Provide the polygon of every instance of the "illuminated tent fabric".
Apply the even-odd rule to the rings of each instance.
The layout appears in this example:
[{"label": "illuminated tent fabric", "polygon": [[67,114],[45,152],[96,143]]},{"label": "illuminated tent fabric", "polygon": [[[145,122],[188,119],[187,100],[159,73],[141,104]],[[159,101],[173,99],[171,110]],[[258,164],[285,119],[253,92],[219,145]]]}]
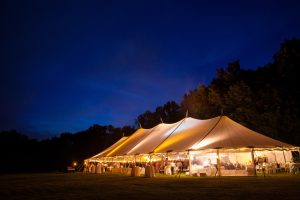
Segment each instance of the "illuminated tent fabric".
[{"label": "illuminated tent fabric", "polygon": [[106,155],[107,157],[120,156],[127,155],[128,152],[133,148],[148,135],[155,129],[155,127],[151,129],[145,129],[141,128],[139,129],[135,132],[126,140],[122,143],[116,147]]},{"label": "illuminated tent fabric", "polygon": [[182,121],[183,120],[179,121],[179,122],[171,124],[167,124],[163,123],[159,124],[151,129],[145,129],[141,128],[137,130],[134,134],[131,135],[127,141],[121,139],[116,143],[110,147],[91,158],[98,158],[107,156],[108,157],[115,156],[130,155],[143,154],[152,152],[159,145],[179,126]]},{"label": "illuminated tent fabric", "polygon": [[226,148],[240,148],[247,147],[266,148],[283,147],[288,148],[292,148],[293,146],[279,141],[263,135],[249,129],[241,125],[236,122],[225,116],[220,116],[211,119],[203,120],[199,120],[191,118],[186,118],[179,128],[166,140],[159,147],[154,150],[155,153],[161,153],[173,151],[176,152],[191,150],[209,149]]},{"label": "illuminated tent fabric", "polygon": [[201,141],[201,140],[214,126],[217,122],[218,121],[218,117],[206,120],[200,120],[188,117],[184,119],[180,125],[167,139],[154,150],[154,153],[163,153],[172,151],[177,152],[189,150],[197,141]]},{"label": "illuminated tent fabric", "polygon": [[178,122],[173,124],[168,124],[162,123],[156,126],[151,132],[151,134],[149,134],[134,147],[126,154],[130,155],[141,154],[146,153],[150,153],[154,151],[156,147],[160,145],[167,137],[179,127],[182,121],[182,120]]},{"label": "illuminated tent fabric", "polygon": [[236,122],[225,116],[221,116],[218,121],[214,128],[210,131],[204,139],[193,145],[192,149],[204,149],[227,148],[240,148],[244,147],[265,148],[272,148],[279,147],[292,148],[293,146],[288,144],[271,138],[258,133],[247,128],[241,125]]},{"label": "illuminated tent fabric", "polygon": [[120,139],[115,143],[109,147],[99,153],[94,156],[93,155],[90,159],[103,157],[105,156],[111,151],[126,140],[128,137],[123,137]]},{"label": "illuminated tent fabric", "polygon": [[100,157],[110,157],[128,155],[156,153],[179,152],[190,150],[215,149],[222,148],[241,148],[245,147],[262,148],[273,148],[278,147],[291,148],[295,147],[293,146],[260,134],[245,127],[225,116],[217,117],[205,120],[200,120],[188,117],[174,124],[166,124],[162,123],[150,129],[139,128],[138,130],[125,140],[118,142],[111,147],[103,151],[105,153],[96,154]]}]

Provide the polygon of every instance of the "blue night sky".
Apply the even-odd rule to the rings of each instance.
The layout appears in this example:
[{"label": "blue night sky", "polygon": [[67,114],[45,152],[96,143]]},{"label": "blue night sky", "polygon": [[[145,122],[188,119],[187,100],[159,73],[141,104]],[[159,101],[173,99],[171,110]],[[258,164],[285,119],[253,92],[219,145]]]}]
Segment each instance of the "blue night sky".
[{"label": "blue night sky", "polygon": [[148,110],[152,110],[170,100],[174,100],[179,103],[185,93],[201,84],[209,84],[215,74],[216,68],[225,67],[228,62],[239,59],[242,68],[253,69],[272,61],[273,55],[285,39],[300,38],[300,4],[296,1],[182,1],[147,0],[129,1],[73,1],[22,1],[8,0],[0,2],[1,18],[0,117],[0,130],[8,130],[15,129],[32,137],[45,138],[67,131],[74,132],[86,129],[93,124],[120,126],[133,124],[138,115]]}]

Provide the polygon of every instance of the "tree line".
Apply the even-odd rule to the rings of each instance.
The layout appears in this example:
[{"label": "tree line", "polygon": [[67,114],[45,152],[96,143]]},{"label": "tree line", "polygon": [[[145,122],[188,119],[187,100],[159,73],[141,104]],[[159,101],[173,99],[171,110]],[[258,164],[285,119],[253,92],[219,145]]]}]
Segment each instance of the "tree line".
[{"label": "tree line", "polygon": [[[256,131],[291,144],[300,146],[300,91],[297,86],[300,85],[300,40],[296,39],[283,41],[279,50],[275,53],[273,61],[254,70],[246,70],[241,68],[239,61],[230,62],[226,67],[217,69],[216,77],[207,85],[200,85],[183,96],[182,100],[179,104],[173,101],[166,102],[163,106],[159,106],[153,111],[147,111],[138,116],[136,122],[136,127],[141,126],[145,128],[150,128],[162,122],[167,123],[173,123],[178,121],[188,114],[189,116],[200,119],[208,119],[219,115],[222,113],[245,126]],[[133,126],[115,127],[109,126],[94,125],[84,131],[73,133],[63,133],[58,136],[50,139],[39,141],[35,139],[31,139],[26,136],[14,130],[10,131],[2,131],[0,134],[0,146],[1,158],[0,173],[13,172],[28,172],[59,171],[63,170],[74,161],[82,163],[85,158],[92,156],[114,143],[123,136],[129,136],[137,129]]]},{"label": "tree line", "polygon": [[188,110],[188,116],[200,119],[208,119],[219,115],[222,113],[243,125],[249,128],[266,135],[296,145],[300,145],[300,89],[298,88],[300,84],[300,41],[297,39],[283,41],[279,51],[275,53],[273,62],[257,68],[256,70],[246,70],[241,68],[239,61],[235,61],[231,62],[224,68],[217,69],[216,76],[209,85],[200,85],[183,96],[183,99],[179,106],[174,102],[168,102],[163,106],[157,107],[154,112],[147,111],[138,117],[138,121],[146,128],[152,127],[160,122],[160,118],[169,123],[175,122],[183,118]]}]

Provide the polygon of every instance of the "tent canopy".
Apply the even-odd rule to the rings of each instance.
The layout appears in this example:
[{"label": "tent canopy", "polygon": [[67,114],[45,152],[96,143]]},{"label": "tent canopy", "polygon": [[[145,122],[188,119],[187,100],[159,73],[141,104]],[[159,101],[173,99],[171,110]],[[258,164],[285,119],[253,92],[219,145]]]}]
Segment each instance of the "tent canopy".
[{"label": "tent canopy", "polygon": [[119,145],[123,143],[128,137],[123,137],[120,139],[115,143],[109,147],[99,153],[92,157],[90,158],[97,158],[106,156],[107,154]]},{"label": "tent canopy", "polygon": [[173,151],[177,152],[178,151],[185,151],[191,149],[191,148],[196,142],[200,141],[204,138],[206,134],[210,132],[213,127],[214,127],[218,120],[218,117],[206,120],[200,120],[188,117],[189,118],[185,118],[178,128],[160,145],[153,151],[156,153],[161,153]]},{"label": "tent canopy", "polygon": [[158,125],[155,127],[154,128],[150,134],[149,134],[135,146],[126,154],[130,155],[141,154],[145,153],[149,153],[153,152],[156,147],[160,145],[163,141],[167,139],[170,134],[176,130],[176,128],[180,125],[181,121],[178,122],[173,124],[168,124],[162,123]]},{"label": "tent canopy", "polygon": [[114,156],[120,156],[127,155],[128,152],[133,148],[148,135],[154,130],[155,130],[155,127],[151,129],[145,129],[141,128],[139,129],[135,132],[126,140],[122,143],[116,147],[105,156],[111,157]]},{"label": "tent canopy", "polygon": [[202,140],[196,143],[192,147],[192,149],[204,149],[227,148],[240,148],[244,147],[265,148],[272,148],[279,147],[292,148],[293,146],[288,144],[271,138],[263,135],[247,128],[241,125],[236,122],[225,116],[222,116],[216,125],[206,137]]},{"label": "tent canopy", "polygon": [[200,120],[189,117],[184,118],[178,122],[171,124],[162,123],[150,129],[146,129],[140,128],[129,137],[125,137],[95,156],[100,157],[107,157],[142,154],[156,153],[179,152],[190,150],[217,149],[220,148],[242,148],[246,147],[259,148],[274,148],[278,147],[287,148],[293,148],[294,146],[288,144],[263,135],[247,128],[230,119],[226,115],[204,120]]}]

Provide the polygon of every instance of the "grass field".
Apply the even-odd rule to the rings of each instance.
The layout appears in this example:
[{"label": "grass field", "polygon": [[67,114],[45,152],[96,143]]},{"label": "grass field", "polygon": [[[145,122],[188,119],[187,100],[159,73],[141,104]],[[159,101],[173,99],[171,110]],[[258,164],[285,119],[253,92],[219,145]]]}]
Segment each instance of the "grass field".
[{"label": "grass field", "polygon": [[102,174],[92,174],[74,173],[70,174],[56,173],[49,173],[47,174],[33,174],[11,175],[0,175],[0,199],[49,199],[53,200],[60,199],[85,199],[89,200],[100,199],[129,199],[133,200],[137,199],[141,200],[150,199],[176,200],[183,199],[251,199],[257,200],[260,199],[300,199],[300,176],[283,175],[279,176],[255,177],[231,177],[211,178],[183,177],[179,179],[174,177],[158,177],[154,178],[132,177],[127,177],[122,175]]}]

